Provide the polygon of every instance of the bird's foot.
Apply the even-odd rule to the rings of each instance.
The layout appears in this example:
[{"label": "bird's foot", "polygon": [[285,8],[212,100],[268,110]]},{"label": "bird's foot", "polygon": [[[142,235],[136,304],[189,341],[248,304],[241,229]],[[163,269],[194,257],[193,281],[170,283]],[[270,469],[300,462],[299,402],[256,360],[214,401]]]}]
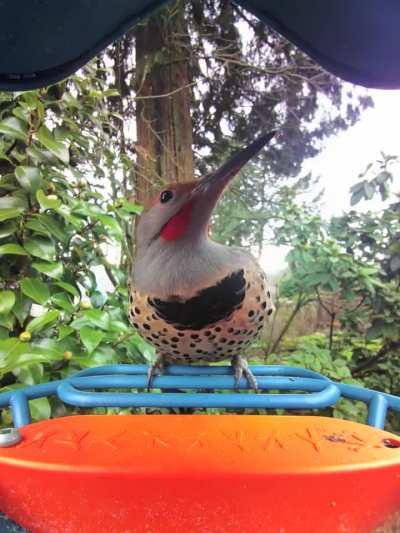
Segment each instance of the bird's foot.
[{"label": "bird's foot", "polygon": [[239,388],[239,383],[242,376],[245,377],[251,389],[258,390],[258,385],[255,377],[251,371],[249,367],[248,362],[242,357],[237,355],[232,358],[231,363],[233,369],[235,381],[235,389],[238,390]]},{"label": "bird's foot", "polygon": [[147,385],[146,387],[149,392],[152,387],[152,382],[154,378],[157,374],[160,374],[164,371],[165,367],[165,363],[164,356],[162,355],[158,355],[153,363],[149,368],[147,374]]}]

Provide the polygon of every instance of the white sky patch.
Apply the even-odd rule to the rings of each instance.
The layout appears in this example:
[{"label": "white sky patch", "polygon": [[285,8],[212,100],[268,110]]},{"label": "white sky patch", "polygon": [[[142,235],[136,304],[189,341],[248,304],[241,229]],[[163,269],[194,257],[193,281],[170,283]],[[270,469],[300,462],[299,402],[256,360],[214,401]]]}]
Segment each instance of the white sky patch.
[{"label": "white sky patch", "polygon": [[[314,158],[305,161],[303,165],[303,174],[311,171],[314,176],[320,176],[319,187],[325,189],[322,208],[322,214],[325,219],[333,215],[338,215],[350,209],[350,189],[353,184],[360,181],[359,174],[363,172],[368,164],[381,158],[381,151],[388,155],[400,156],[400,91],[371,90],[370,93],[376,106],[363,112],[360,119],[354,126],[323,143],[320,154]],[[286,267],[285,257],[290,248],[269,245],[264,248],[260,261],[261,265],[266,272],[273,275],[283,271]],[[379,208],[379,201],[362,202],[356,208],[362,210]],[[394,183],[391,188],[395,192],[400,192],[400,167],[398,165]]]},{"label": "white sky patch", "polygon": [[259,262],[266,274],[271,276],[275,276],[282,273],[287,267],[285,259],[286,256],[290,250],[290,246],[282,246],[266,245],[263,249]]},{"label": "white sky patch", "polygon": [[108,292],[112,293],[115,289],[107,274],[105,269],[103,265],[97,265],[91,268],[91,269],[95,276],[98,290],[103,293]]},{"label": "white sky patch", "polygon": [[[363,172],[369,163],[381,158],[381,151],[388,155],[400,156],[400,91],[393,91],[371,90],[370,93],[375,103],[375,107],[367,110],[362,114],[361,118],[353,127],[326,141],[319,155],[312,159],[305,162],[303,166],[304,170],[320,176],[320,184],[325,190],[323,210],[323,215],[327,217],[336,214],[340,214],[350,208],[350,187],[359,180],[359,174]],[[399,173],[397,173],[393,188],[394,192],[400,188]],[[368,204],[372,207],[373,203]]]}]

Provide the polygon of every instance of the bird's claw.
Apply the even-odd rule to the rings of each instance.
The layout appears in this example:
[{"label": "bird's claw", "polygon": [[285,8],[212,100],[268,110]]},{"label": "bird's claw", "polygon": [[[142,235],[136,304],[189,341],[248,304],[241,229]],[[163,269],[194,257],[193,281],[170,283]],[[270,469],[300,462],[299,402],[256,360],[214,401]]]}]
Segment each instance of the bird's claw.
[{"label": "bird's claw", "polygon": [[241,377],[244,376],[246,379],[251,389],[258,390],[258,385],[255,377],[251,371],[249,367],[248,362],[243,357],[239,356],[234,356],[231,362],[234,374],[235,382],[235,390],[239,390],[239,385]]},{"label": "bird's claw", "polygon": [[149,368],[147,374],[147,383],[146,388],[149,393],[152,387],[152,382],[154,378],[157,374],[161,374],[164,371],[165,367],[165,363],[164,359],[162,355],[158,355],[156,359],[153,363]]}]

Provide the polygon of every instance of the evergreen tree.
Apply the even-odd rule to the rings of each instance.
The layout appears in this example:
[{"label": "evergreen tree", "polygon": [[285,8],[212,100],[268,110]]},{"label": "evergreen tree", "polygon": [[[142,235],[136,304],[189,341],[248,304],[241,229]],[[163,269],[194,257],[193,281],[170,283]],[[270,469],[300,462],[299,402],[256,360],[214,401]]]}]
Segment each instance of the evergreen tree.
[{"label": "evergreen tree", "polygon": [[[137,199],[144,201],[150,194],[155,184],[193,179],[194,174],[203,175],[210,171],[234,149],[249,142],[262,131],[275,129],[279,131],[278,141],[261,155],[258,166],[245,170],[246,178],[226,196],[219,212],[215,235],[227,241],[226,226],[233,227],[234,222],[227,219],[228,215],[243,219],[228,240],[242,244],[256,243],[261,248],[271,188],[285,179],[298,176],[303,160],[318,154],[322,140],[354,124],[364,109],[373,103],[364,90],[353,88],[326,72],[292,44],[247,12],[225,0],[201,2],[195,0],[186,4],[180,1],[161,9],[118,43],[107,50],[102,59],[103,64],[114,63],[114,84],[120,92],[117,105],[113,96],[111,104],[122,114],[125,127],[119,122],[121,148],[136,164],[129,183]],[[238,213],[230,208],[239,200],[246,207]],[[264,212],[266,216],[246,217],[246,212]],[[136,139],[133,141],[132,125],[136,125]]]}]

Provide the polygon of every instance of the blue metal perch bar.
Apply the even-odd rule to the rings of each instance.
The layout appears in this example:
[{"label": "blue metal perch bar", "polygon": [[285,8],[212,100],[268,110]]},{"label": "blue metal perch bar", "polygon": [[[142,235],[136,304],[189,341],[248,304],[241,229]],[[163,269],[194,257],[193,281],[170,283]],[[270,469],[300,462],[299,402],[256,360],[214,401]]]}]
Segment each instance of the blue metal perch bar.
[{"label": "blue metal perch bar", "polygon": [[[367,425],[383,429],[388,410],[400,411],[400,398],[389,394],[333,381],[320,374],[301,368],[281,366],[253,366],[252,371],[257,378],[260,392],[247,391],[247,393],[235,392],[224,393],[218,392],[189,392],[185,393],[167,392],[102,392],[106,389],[145,389],[147,380],[147,365],[113,365],[82,370],[66,379],[27,387],[0,394],[0,407],[11,409],[15,428],[31,423],[29,400],[49,396],[57,396],[62,401],[72,406],[88,408],[103,407],[139,408],[144,407],[175,408],[278,409],[322,409],[334,405],[341,397],[363,402],[368,406]],[[166,391],[171,389],[208,390],[234,390],[234,381],[230,367],[186,366],[172,365],[167,368],[166,374],[155,378],[153,384],[154,388]],[[246,382],[243,378],[238,387],[244,390],[248,388]],[[267,391],[280,391],[275,393]]]}]

